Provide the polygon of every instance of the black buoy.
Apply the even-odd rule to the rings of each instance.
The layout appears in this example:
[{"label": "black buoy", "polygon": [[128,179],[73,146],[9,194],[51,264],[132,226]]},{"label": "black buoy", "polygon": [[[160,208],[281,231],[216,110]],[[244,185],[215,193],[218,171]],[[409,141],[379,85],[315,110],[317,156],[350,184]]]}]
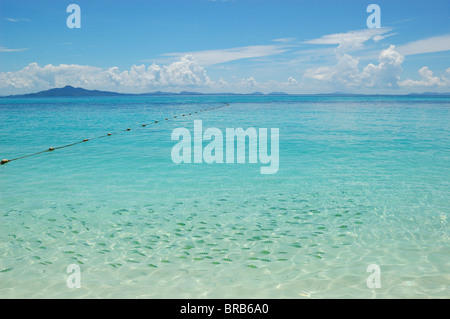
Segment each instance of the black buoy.
[{"label": "black buoy", "polygon": [[110,136],[113,134],[109,133],[106,135]]},{"label": "black buoy", "polygon": [[146,125],[147,124],[143,124],[142,127],[145,127]]},{"label": "black buoy", "polygon": [[160,121],[156,121],[153,123],[158,123]]},{"label": "black buoy", "polygon": [[88,139],[84,139],[83,142],[85,142],[90,141]]},{"label": "black buoy", "polygon": [[130,128],[125,129],[128,131],[130,131]]},{"label": "black buoy", "polygon": [[9,160],[7,159],[3,159],[2,161],[1,159],[0,165],[3,165],[9,162]]},{"label": "black buoy", "polygon": [[54,149],[54,147],[51,147],[47,150],[49,151],[53,151]]}]

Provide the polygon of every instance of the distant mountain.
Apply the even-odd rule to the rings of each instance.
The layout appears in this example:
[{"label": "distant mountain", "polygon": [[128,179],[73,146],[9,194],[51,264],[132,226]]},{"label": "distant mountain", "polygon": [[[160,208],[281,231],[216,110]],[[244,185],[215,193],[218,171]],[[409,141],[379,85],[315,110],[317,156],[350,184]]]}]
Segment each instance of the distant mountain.
[{"label": "distant mountain", "polygon": [[[107,91],[93,90],[89,90],[82,88],[76,88],[69,85],[62,88],[55,88],[35,93],[23,94],[18,95],[0,96],[0,98],[24,98],[47,97],[92,97],[97,96],[101,97],[108,96],[155,96],[194,95],[210,95],[233,96],[241,96],[245,95],[258,96],[262,96],[266,95],[273,96],[287,96],[291,95],[310,96],[378,96],[378,94],[355,94],[338,92],[318,94],[290,94],[283,92],[273,92],[266,94],[260,92],[256,92],[248,94],[238,93],[204,93],[185,91],[178,93],[157,91],[153,92],[136,94],[126,93],[122,93]],[[450,96],[450,93],[423,92],[425,93],[412,93],[406,95],[408,96]]]},{"label": "distant mountain", "polygon": [[157,91],[153,92],[137,94],[112,92],[111,91],[89,90],[82,88],[76,88],[69,85],[62,88],[55,88],[35,93],[24,94],[16,95],[2,96],[8,98],[24,98],[47,97],[88,97],[101,96],[99,97],[108,96],[156,96],[179,95],[202,95],[203,93],[185,91],[178,93]]},{"label": "distant mountain", "polygon": [[[186,96],[193,95],[231,95],[229,96],[238,95],[265,95],[260,92],[255,92],[250,94],[232,93],[204,93],[187,91],[183,91],[179,93],[157,91],[153,92],[133,94],[131,93],[122,93],[106,91],[94,90],[89,90],[81,88],[76,88],[69,85],[62,88],[56,88],[34,93],[15,95],[4,96],[0,96],[0,98],[24,98],[47,97],[85,97],[104,96],[165,96],[182,95]],[[276,94],[279,95],[287,95],[286,93],[280,92],[273,92],[272,95]]]},{"label": "distant mountain", "polygon": [[125,95],[120,93],[114,92],[94,90],[88,90],[81,88],[76,88],[68,85],[62,88],[56,88],[43,91],[35,93],[24,94],[20,95],[12,95],[7,97],[29,98],[38,97],[70,97],[93,96],[116,96]]},{"label": "distant mountain", "polygon": [[147,96],[160,96],[171,95],[175,95],[178,93],[169,92],[155,91],[157,92],[145,93],[138,94],[136,95]]}]

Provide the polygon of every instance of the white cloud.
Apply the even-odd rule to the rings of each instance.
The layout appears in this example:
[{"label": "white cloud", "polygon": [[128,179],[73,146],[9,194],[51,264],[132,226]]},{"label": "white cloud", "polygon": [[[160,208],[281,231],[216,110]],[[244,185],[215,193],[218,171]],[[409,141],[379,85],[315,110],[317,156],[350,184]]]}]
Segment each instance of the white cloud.
[{"label": "white cloud", "polygon": [[450,86],[450,70],[440,77],[433,75],[432,71],[425,67],[419,70],[420,80],[409,79],[401,81],[400,76],[403,70],[402,65],[407,55],[446,51],[450,51],[450,34],[423,39],[398,46],[391,46],[381,52],[378,56],[378,63],[370,63],[363,67],[358,65],[360,59],[365,60],[373,59],[377,57],[371,53],[358,58],[354,58],[345,52],[353,51],[364,48],[367,41],[371,40],[377,42],[393,34],[387,29],[367,29],[327,35],[304,42],[311,44],[331,44],[338,45],[335,50],[336,64],[331,66],[323,66],[307,69],[304,74],[304,79],[314,79],[316,84],[327,83],[334,89],[362,89],[366,88],[375,89],[431,87],[442,88]]},{"label": "white cloud", "polygon": [[428,53],[446,51],[450,51],[450,35],[441,35],[443,36],[438,36],[411,42],[403,45],[399,45],[397,48],[398,52],[405,56],[410,55]]},{"label": "white cloud", "polygon": [[291,42],[295,40],[295,38],[279,38],[277,39],[276,39],[271,40],[275,42],[279,42],[286,43]]},{"label": "white cloud", "polygon": [[[265,81],[257,81],[254,77],[244,78],[234,78],[235,81],[231,82],[225,82],[223,86],[218,85],[218,81],[213,83],[212,88],[216,92],[224,92],[247,93],[252,93],[256,91],[266,93],[270,93],[275,91],[280,92],[295,93],[299,93],[301,86],[299,82],[293,77],[289,76],[286,80],[282,81],[269,80]],[[224,90],[216,90],[221,87]]]},{"label": "white cloud", "polygon": [[258,86],[258,84],[254,77],[251,77],[246,79],[244,78],[239,80],[238,85],[239,86],[242,88],[254,88]]},{"label": "white cloud", "polygon": [[358,72],[358,59],[351,56],[347,54],[337,54],[336,58],[338,61],[336,65],[330,67],[326,67],[310,68],[305,71],[304,77],[327,82],[333,82],[337,84],[346,86],[350,85],[356,80],[354,79]]},{"label": "white cloud", "polygon": [[16,72],[0,72],[0,91],[2,95],[28,93],[68,85],[90,89],[108,90],[129,93],[141,93],[159,90],[172,91],[180,91],[194,89],[204,92],[225,92],[248,93],[259,91],[268,93],[274,91],[285,91],[291,93],[297,93],[300,86],[297,80],[292,75],[283,81],[271,81],[259,82],[253,76],[239,78],[235,77],[230,81],[220,78],[216,81],[212,81],[207,74],[205,69],[196,62],[193,57],[187,56],[169,65],[152,64],[148,67],[144,65],[134,65],[128,70],[121,71],[118,67],[105,68],[83,65],[50,65],[40,66],[35,62]]},{"label": "white cloud", "polygon": [[366,87],[387,87],[392,88],[398,86],[398,82],[400,78],[400,74],[402,71],[402,64],[404,60],[403,56],[395,50],[395,46],[391,45],[388,49],[382,51],[379,57],[379,64],[375,65],[371,63],[366,66],[358,77]]},{"label": "white cloud", "polygon": [[296,79],[294,77],[290,76],[289,76],[287,81],[287,85],[294,86],[298,85],[298,83]]},{"label": "white cloud", "polygon": [[28,48],[12,49],[0,46],[0,52],[16,52],[28,50]]},{"label": "white cloud", "polygon": [[6,21],[13,22],[31,22],[31,20],[27,18],[5,18]]},{"label": "white cloud", "polygon": [[[427,67],[422,67],[418,72],[421,78],[419,81],[415,80],[407,79],[399,83],[400,86],[405,87],[443,87],[450,86],[450,78],[434,76],[432,71]],[[446,73],[450,75],[450,68],[446,70]]]},{"label": "white cloud", "polygon": [[306,70],[304,74],[305,79],[306,78],[323,81],[330,81],[334,75],[335,73],[332,67],[318,67],[316,68],[311,68]]},{"label": "white cloud", "polygon": [[287,51],[286,46],[278,44],[273,45],[260,45],[241,47],[226,49],[212,50],[198,51],[183,53],[172,53],[164,54],[164,56],[179,57],[187,55],[193,56],[198,63],[203,66],[208,66],[232,61],[244,59],[263,57],[275,55],[283,53]]},{"label": "white cloud", "polygon": [[216,86],[219,88],[225,88],[229,86],[228,82],[226,81],[222,78],[221,78],[216,82]]},{"label": "white cloud", "polygon": [[29,92],[63,86],[67,85],[78,86],[88,89],[100,89],[117,90],[123,92],[145,92],[152,89],[159,88],[174,88],[199,87],[211,85],[212,83],[205,70],[191,56],[185,56],[178,61],[166,66],[152,64],[148,68],[143,65],[138,66],[134,65],[128,70],[121,72],[117,67],[113,67],[106,69],[90,66],[76,65],[67,65],[63,64],[56,66],[50,64],[45,66],[41,67],[36,63],[32,63],[20,70],[15,72],[0,72],[0,90],[12,92],[23,91]]},{"label": "white cloud", "polygon": [[[147,65],[134,65],[127,70],[121,70],[117,67],[103,68],[85,65],[50,65],[40,66],[36,63],[32,63],[20,70],[13,72],[0,72],[0,95],[26,93],[69,85],[91,89],[107,90],[132,93],[152,92],[157,90],[170,91],[194,90],[204,92],[232,92],[241,93],[281,91],[291,93],[322,93],[327,91],[368,92],[384,92],[388,89],[397,88],[401,90],[432,87],[443,88],[450,88],[450,67],[439,77],[426,67],[419,69],[420,80],[408,79],[401,81],[400,76],[405,55],[422,53],[445,49],[447,44],[437,43],[448,38],[436,37],[418,41],[398,47],[393,46],[365,57],[360,50],[357,58],[350,51],[364,47],[367,41],[375,42],[391,35],[388,28],[360,30],[328,35],[305,42],[311,44],[333,44],[337,47],[323,47],[293,52],[294,45],[288,44],[294,39],[286,38],[274,39],[275,44],[268,45],[250,46],[219,50],[197,51],[187,55],[180,53],[165,54],[177,61]],[[209,70],[218,74],[217,70],[230,67],[226,72],[228,77],[212,81],[204,67],[243,59],[260,58],[288,52],[292,54],[259,64],[257,69],[254,63],[238,70],[232,65],[218,65]],[[0,47],[0,52],[11,52],[25,50]],[[429,43],[428,49],[419,47]],[[269,75],[279,80],[267,79]]]},{"label": "white cloud", "polygon": [[399,75],[402,71],[402,64],[405,58],[396,51],[394,46],[391,46],[387,49],[382,51],[378,58],[378,64],[369,64],[359,71],[359,60],[347,54],[342,54],[338,53],[336,57],[338,61],[336,65],[332,66],[307,69],[304,75],[305,78],[317,80],[320,82],[331,82],[338,88],[359,88],[363,87],[374,88],[392,88],[398,86]]},{"label": "white cloud", "polygon": [[394,34],[387,34],[392,30],[389,28],[376,28],[372,29],[367,29],[350,31],[345,33],[340,33],[325,35],[319,38],[306,41],[303,43],[312,44],[320,44],[325,45],[338,44],[338,50],[345,52],[346,51],[358,49],[362,48],[364,43],[370,40],[377,42]]}]

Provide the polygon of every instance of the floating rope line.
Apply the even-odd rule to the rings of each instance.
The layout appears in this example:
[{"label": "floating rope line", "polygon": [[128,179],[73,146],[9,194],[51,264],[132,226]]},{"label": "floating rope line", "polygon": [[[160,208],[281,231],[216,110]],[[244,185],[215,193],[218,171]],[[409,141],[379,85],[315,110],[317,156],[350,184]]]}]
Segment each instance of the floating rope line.
[{"label": "floating rope line", "polygon": [[[49,147],[48,149],[34,153],[18,157],[11,159],[2,159],[0,162],[0,166],[10,162],[30,157],[38,155],[43,153],[55,151],[56,150],[65,148],[88,142],[93,140],[102,138],[118,134],[131,130],[131,128],[127,128],[127,129],[112,133],[108,133],[104,135],[99,136],[88,139],[84,139],[80,141],[65,145],[57,147]],[[204,112],[212,110],[219,109],[224,107],[229,106],[228,102],[227,104],[215,107],[204,109]],[[196,112],[186,114],[182,114],[182,117],[188,116],[193,114],[197,114],[197,110]],[[158,120],[154,120],[155,125],[163,121]],[[142,124],[142,127],[146,127],[150,123]],[[164,121],[170,120],[167,116]],[[172,118],[178,118],[175,114]],[[202,112],[202,110],[199,111]]]}]

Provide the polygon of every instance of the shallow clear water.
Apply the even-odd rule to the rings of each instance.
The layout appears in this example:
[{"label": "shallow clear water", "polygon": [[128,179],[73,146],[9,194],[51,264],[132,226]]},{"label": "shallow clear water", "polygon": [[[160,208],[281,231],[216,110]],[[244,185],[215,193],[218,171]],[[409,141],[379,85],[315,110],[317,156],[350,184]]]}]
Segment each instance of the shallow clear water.
[{"label": "shallow clear water", "polygon": [[[450,256],[448,215],[450,211],[450,98],[396,97],[339,97],[196,96],[190,97],[142,97],[51,99],[0,99],[0,158],[12,158],[131,127],[131,131],[19,160],[0,166],[0,298],[48,298],[113,297],[136,298],[388,298],[450,297]],[[280,128],[280,169],[276,175],[260,175],[261,164],[174,164],[171,159],[173,128],[185,127],[193,131],[193,119],[203,119],[203,128]],[[81,269],[81,289],[68,289],[66,267],[77,263]],[[381,271],[381,288],[368,288],[366,282],[369,264],[379,264]],[[228,107],[184,117],[172,117],[229,102]],[[171,120],[140,127],[144,123],[166,118]]]}]

